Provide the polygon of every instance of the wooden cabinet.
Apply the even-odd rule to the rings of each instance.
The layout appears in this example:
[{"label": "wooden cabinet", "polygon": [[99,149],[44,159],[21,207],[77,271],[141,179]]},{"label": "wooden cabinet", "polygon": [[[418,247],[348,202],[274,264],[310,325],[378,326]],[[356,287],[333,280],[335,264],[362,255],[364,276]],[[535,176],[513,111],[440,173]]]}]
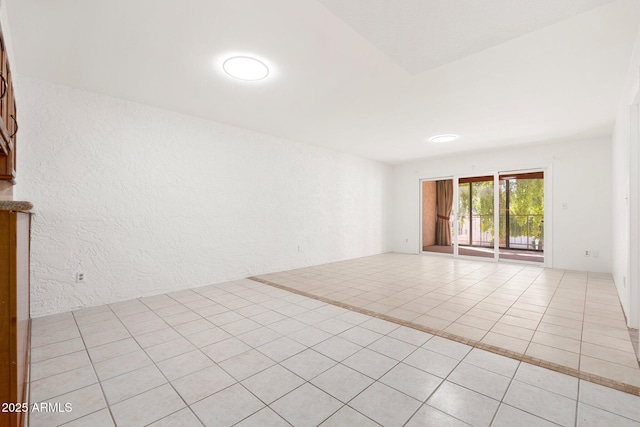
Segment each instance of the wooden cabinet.
[{"label": "wooden cabinet", "polygon": [[15,184],[16,168],[16,137],[18,129],[17,113],[13,87],[12,76],[7,51],[1,31],[0,33],[0,180],[10,181]]},{"label": "wooden cabinet", "polygon": [[[0,405],[7,403],[23,404],[29,402],[27,397],[30,343],[29,268],[30,248],[30,233],[31,213],[0,210],[0,379]],[[0,426],[24,426],[29,412],[13,411],[15,412],[0,412]]]}]

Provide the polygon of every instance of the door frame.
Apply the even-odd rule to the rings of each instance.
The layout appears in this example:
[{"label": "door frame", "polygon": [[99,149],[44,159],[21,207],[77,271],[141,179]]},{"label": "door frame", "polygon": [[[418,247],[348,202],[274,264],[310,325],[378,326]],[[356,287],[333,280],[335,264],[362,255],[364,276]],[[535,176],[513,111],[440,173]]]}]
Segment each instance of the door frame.
[{"label": "door frame", "polygon": [[[537,165],[521,165],[510,168],[493,169],[484,173],[476,171],[465,172],[444,176],[419,178],[418,182],[419,192],[419,225],[418,230],[419,254],[424,254],[440,256],[451,256],[458,259],[482,261],[511,263],[548,268],[553,268],[553,226],[552,168],[552,164],[542,165]],[[544,259],[543,263],[515,260],[499,259],[499,220],[500,210],[495,208],[499,204],[499,178],[500,174],[515,173],[538,172],[543,172],[544,180]],[[494,176],[494,224],[494,251],[494,257],[479,257],[460,255],[459,251],[457,231],[459,218],[459,179],[476,176]],[[454,232],[453,237],[453,254],[449,254],[423,251],[422,235],[423,229],[423,195],[422,182],[429,181],[448,180],[453,179],[454,204],[452,211]]]},{"label": "door frame", "polygon": [[[423,233],[423,214],[424,216],[423,207],[423,182],[427,182],[443,180],[452,180],[455,178],[452,176],[440,176],[442,177],[428,178],[419,178],[419,226],[418,230],[419,234],[418,239],[418,254],[425,254],[439,256],[449,257],[453,257],[454,253],[450,254],[446,253],[431,252],[423,250],[424,246],[422,241]],[[455,197],[455,184],[454,186],[454,199]],[[455,215],[454,214],[453,210],[451,215]]]}]

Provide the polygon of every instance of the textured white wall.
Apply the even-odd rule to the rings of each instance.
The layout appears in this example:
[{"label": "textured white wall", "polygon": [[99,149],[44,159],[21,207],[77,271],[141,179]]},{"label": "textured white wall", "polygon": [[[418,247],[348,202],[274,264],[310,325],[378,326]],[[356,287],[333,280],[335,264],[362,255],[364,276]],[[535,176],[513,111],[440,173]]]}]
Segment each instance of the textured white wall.
[{"label": "textured white wall", "polygon": [[[419,246],[419,180],[423,178],[432,178],[458,175],[485,174],[497,171],[507,171],[552,165],[552,226],[553,230],[552,263],[553,268],[573,269],[600,272],[611,272],[612,255],[611,240],[611,141],[606,138],[581,141],[548,144],[457,155],[416,161],[394,167],[393,242],[392,247],[395,252],[417,253]],[[599,252],[599,258],[583,257],[586,249]],[[567,203],[567,209],[562,209],[562,203]]]},{"label": "textured white wall", "polygon": [[[613,152],[612,156],[613,166],[612,202],[613,206],[613,275],[624,310],[630,327],[637,328],[640,324],[640,286],[638,275],[638,236],[637,232],[639,224],[638,212],[631,212],[632,203],[636,203],[636,211],[639,197],[637,180],[639,175],[638,166],[638,155],[637,140],[633,142],[637,146],[632,150],[631,130],[632,122],[630,115],[632,104],[638,103],[637,97],[640,93],[639,71],[640,67],[640,33],[639,31],[635,44],[617,114],[613,137]],[[632,257],[636,257],[635,263],[631,262]],[[632,152],[635,157],[632,162]],[[635,235],[632,240],[632,230]]]},{"label": "textured white wall", "polygon": [[[244,277],[255,274],[307,266],[384,252],[389,249],[391,167],[372,161],[71,88],[23,77],[19,79],[21,127],[17,194],[35,204],[32,244],[32,315],[37,316]],[[75,271],[85,272],[86,284],[75,284]]]}]

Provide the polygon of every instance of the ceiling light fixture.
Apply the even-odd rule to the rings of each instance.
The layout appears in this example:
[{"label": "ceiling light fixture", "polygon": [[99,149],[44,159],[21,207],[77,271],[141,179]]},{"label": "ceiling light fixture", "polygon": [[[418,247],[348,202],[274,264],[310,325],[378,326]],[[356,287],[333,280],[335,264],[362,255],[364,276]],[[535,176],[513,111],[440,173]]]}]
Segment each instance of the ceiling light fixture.
[{"label": "ceiling light fixture", "polygon": [[458,135],[452,134],[443,134],[441,135],[437,135],[430,138],[429,141],[436,143],[442,143],[451,142],[458,139],[459,137]]},{"label": "ceiling light fixture", "polygon": [[228,75],[237,79],[248,81],[254,81],[261,80],[267,77],[269,73],[269,68],[262,62],[254,58],[246,56],[235,56],[225,60],[222,66],[223,69]]}]

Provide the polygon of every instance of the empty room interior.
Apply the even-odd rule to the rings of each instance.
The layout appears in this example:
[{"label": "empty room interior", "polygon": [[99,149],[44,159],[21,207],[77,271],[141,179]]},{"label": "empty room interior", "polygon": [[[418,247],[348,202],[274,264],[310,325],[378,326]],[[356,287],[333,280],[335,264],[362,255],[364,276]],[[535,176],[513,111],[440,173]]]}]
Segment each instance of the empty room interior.
[{"label": "empty room interior", "polygon": [[636,0],[269,0],[1,0],[0,5],[0,295],[2,426],[179,426],[640,426],[640,372],[638,353],[640,307],[640,3]]}]

